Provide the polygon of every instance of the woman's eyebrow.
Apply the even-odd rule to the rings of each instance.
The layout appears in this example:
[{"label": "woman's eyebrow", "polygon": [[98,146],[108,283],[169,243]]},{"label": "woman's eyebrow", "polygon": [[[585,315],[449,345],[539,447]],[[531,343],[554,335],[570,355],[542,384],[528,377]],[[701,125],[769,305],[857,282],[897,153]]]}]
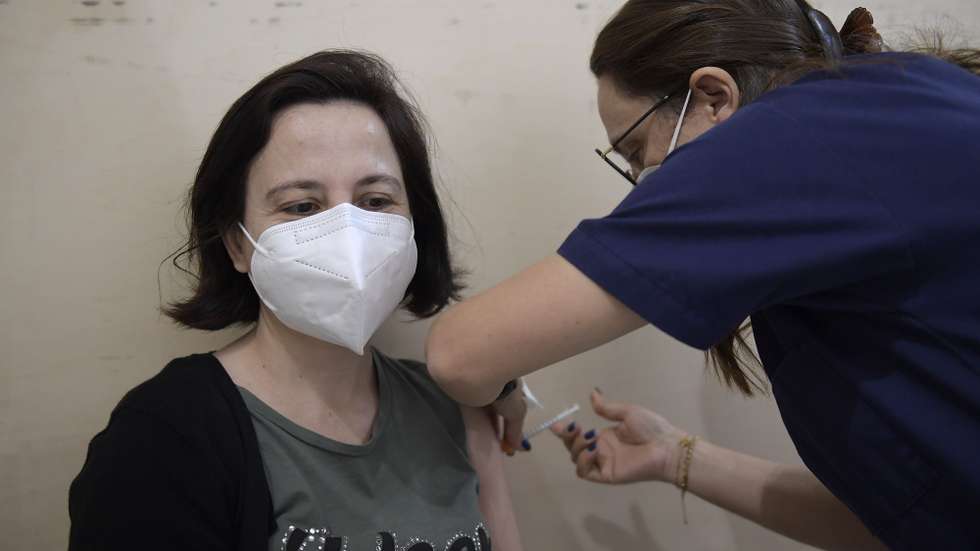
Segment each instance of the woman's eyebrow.
[{"label": "woman's eyebrow", "polygon": [[386,174],[382,174],[372,174],[362,178],[357,182],[356,187],[366,186],[378,183],[386,183],[399,188],[403,187],[402,182],[396,177]]},{"label": "woman's eyebrow", "polygon": [[266,195],[266,200],[271,200],[281,193],[288,190],[292,189],[311,190],[320,188],[322,184],[313,180],[304,179],[300,180],[294,180],[281,183],[269,190]]}]

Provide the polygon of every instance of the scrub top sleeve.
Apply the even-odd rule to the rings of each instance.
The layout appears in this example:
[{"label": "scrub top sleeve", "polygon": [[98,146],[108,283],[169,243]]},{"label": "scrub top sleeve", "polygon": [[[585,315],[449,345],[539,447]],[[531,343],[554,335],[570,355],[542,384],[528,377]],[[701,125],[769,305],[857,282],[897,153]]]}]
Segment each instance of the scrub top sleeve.
[{"label": "scrub top sleeve", "polygon": [[866,187],[817,134],[771,107],[757,104],[740,109],[730,120],[675,151],[659,170],[642,181],[608,217],[582,221],[560,248],[558,253],[610,294],[663,331],[686,344],[702,349],[711,348],[753,313],[768,306],[909,267],[911,259],[900,223],[868,192]]}]

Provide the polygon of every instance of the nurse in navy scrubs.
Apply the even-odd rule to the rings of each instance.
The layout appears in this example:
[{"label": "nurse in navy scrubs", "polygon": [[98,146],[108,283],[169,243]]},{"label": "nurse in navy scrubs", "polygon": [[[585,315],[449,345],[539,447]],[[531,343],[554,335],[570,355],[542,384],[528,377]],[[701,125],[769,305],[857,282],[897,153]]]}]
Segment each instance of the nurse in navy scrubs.
[{"label": "nurse in navy scrubs", "polygon": [[[557,426],[582,478],[601,483],[664,480],[795,539],[827,548],[980,549],[980,77],[980,50],[880,53],[881,41],[866,10],[855,10],[839,33],[826,16],[801,0],[630,0],[599,34],[590,64],[598,80],[598,107],[611,147],[599,155],[635,186],[611,215],[582,222],[552,257],[448,311],[434,326],[428,342],[428,366],[437,380],[457,400],[475,407],[491,403],[509,381],[652,324],[684,343],[705,350],[727,383],[749,395],[756,387],[740,328],[750,321],[762,366],[789,432],[807,468],[783,466],[716,447],[673,426],[653,412],[593,396],[594,408],[614,424],[600,432]],[[582,182],[555,182],[556,190]]]}]

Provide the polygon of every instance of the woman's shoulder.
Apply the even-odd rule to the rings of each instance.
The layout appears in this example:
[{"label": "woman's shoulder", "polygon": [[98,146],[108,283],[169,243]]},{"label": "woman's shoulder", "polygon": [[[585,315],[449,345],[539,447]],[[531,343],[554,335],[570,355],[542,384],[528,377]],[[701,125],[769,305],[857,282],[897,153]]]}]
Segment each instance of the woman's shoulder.
[{"label": "woman's shoulder", "polygon": [[128,392],[112,412],[106,427],[91,440],[82,469],[72,483],[69,492],[72,546],[80,548],[105,548],[109,537],[121,542],[139,536],[143,518],[165,519],[181,529],[167,536],[181,548],[229,537],[222,530],[232,527],[227,504],[245,488],[259,500],[265,495],[256,481],[261,481],[261,469],[254,441],[251,446],[240,427],[240,419],[224,398],[223,368],[211,355],[193,355],[171,361],[160,372]]},{"label": "woman's shoulder", "polygon": [[429,418],[450,434],[457,447],[466,453],[466,430],[460,406],[439,387],[432,378],[425,363],[416,360],[393,358],[374,348],[375,359],[380,370],[384,370],[386,380],[392,391],[401,398],[396,400],[396,410],[391,414],[400,418],[419,420],[420,399],[432,414]]},{"label": "woman's shoulder", "polygon": [[375,361],[378,362],[378,367],[384,369],[386,373],[395,379],[395,383],[407,384],[437,395],[441,398],[450,399],[434,381],[430,374],[426,363],[417,360],[390,356],[375,348],[373,350]]},{"label": "woman's shoulder", "polygon": [[230,390],[234,390],[233,384],[213,354],[197,354],[176,358],[168,362],[160,372],[130,390],[122,399],[116,409],[131,409],[155,416],[162,416],[166,418],[198,417],[207,410],[214,410],[223,406],[223,396]]},{"label": "woman's shoulder", "polygon": [[379,364],[379,368],[384,370],[388,380],[398,393],[411,393],[422,397],[430,406],[439,411],[443,415],[454,419],[461,418],[459,405],[438,386],[429,373],[426,363],[412,359],[396,358],[387,355],[379,350],[374,349],[375,359]]},{"label": "woman's shoulder", "polygon": [[96,438],[119,442],[111,436],[120,434],[120,427],[141,427],[156,432],[164,431],[173,437],[169,439],[161,439],[155,447],[167,447],[166,442],[178,442],[208,451],[210,455],[227,456],[241,450],[243,435],[242,427],[250,422],[247,409],[233,382],[215,357],[208,353],[176,358],[168,362],[162,370],[126,393],[111,412],[107,426]]},{"label": "woman's shoulder", "polygon": [[376,368],[382,371],[396,384],[406,384],[432,390],[439,390],[437,386],[430,375],[426,364],[418,360],[394,357],[376,348],[371,348]]},{"label": "woman's shoulder", "polygon": [[237,405],[234,400],[242,401],[233,384],[217,360],[210,354],[196,354],[171,360],[159,373],[130,390],[113,409],[105,428],[94,437],[90,443],[86,469],[93,468],[93,461],[101,466],[114,465],[119,456],[129,456],[133,463],[150,464],[162,457],[187,456],[206,462],[236,464],[240,462],[236,458],[244,447],[241,425],[248,421],[248,414],[243,402]]}]

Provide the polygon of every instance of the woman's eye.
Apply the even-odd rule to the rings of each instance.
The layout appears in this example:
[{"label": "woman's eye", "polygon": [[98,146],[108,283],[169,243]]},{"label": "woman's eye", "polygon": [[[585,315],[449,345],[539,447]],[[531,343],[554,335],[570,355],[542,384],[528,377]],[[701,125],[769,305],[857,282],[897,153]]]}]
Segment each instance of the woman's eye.
[{"label": "woman's eye", "polygon": [[310,202],[301,202],[303,203],[298,203],[285,208],[284,211],[291,214],[302,216],[312,214],[318,211],[319,207],[316,203]]},{"label": "woman's eye", "polygon": [[384,197],[378,196],[374,196],[362,200],[361,203],[366,210],[381,210],[393,204],[392,201]]}]

